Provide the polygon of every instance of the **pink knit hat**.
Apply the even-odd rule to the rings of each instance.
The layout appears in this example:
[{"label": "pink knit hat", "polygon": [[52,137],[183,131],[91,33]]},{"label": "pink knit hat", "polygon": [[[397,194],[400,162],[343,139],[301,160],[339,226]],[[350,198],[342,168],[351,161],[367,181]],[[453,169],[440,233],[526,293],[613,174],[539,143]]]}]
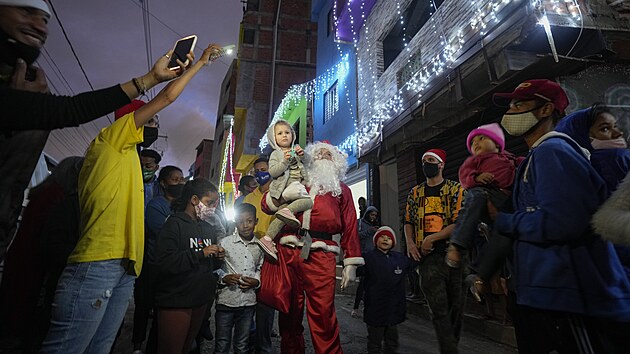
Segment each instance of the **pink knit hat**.
[{"label": "pink knit hat", "polygon": [[472,154],[471,145],[473,138],[479,135],[484,135],[488,137],[496,143],[499,147],[499,151],[503,151],[505,146],[505,138],[502,129],[498,123],[490,123],[492,124],[483,125],[471,131],[468,136],[466,143],[468,151]]}]

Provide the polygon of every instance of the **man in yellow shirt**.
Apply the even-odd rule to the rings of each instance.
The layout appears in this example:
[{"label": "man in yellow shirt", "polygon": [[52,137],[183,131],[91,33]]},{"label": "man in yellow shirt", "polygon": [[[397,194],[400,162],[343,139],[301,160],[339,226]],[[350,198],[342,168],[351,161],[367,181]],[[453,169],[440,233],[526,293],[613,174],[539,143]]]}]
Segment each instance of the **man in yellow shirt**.
[{"label": "man in yellow shirt", "polygon": [[[254,232],[255,236],[259,239],[266,235],[269,226],[274,217],[261,210],[261,203],[263,194],[268,190],[272,180],[271,176],[268,171],[268,159],[261,157],[254,162],[254,166],[255,178],[259,185],[256,189],[244,198],[243,203],[247,203],[256,207],[258,222],[255,227]],[[275,314],[275,310],[259,301],[258,300],[256,311],[256,353],[273,353],[271,338]]]},{"label": "man in yellow shirt", "polygon": [[[79,198],[81,210],[81,236],[59,280],[54,300],[50,329],[39,353],[109,353],[131,297],[135,278],[139,275],[142,266],[144,235],[144,202],[142,174],[136,145],[143,141],[144,126],[161,110],[177,98],[195,74],[213,58],[220,56],[221,48],[212,44],[204,52],[201,58],[187,70],[180,69],[180,78],[171,82],[147,104],[142,105],[137,102],[129,111],[138,110],[125,115],[101,131],[89,146],[79,178]],[[167,64],[173,52],[169,52],[157,63],[167,71]],[[134,84],[143,92],[143,84],[134,78]],[[182,62],[178,61],[181,68],[185,68]],[[187,57],[193,63],[192,54]]]}]

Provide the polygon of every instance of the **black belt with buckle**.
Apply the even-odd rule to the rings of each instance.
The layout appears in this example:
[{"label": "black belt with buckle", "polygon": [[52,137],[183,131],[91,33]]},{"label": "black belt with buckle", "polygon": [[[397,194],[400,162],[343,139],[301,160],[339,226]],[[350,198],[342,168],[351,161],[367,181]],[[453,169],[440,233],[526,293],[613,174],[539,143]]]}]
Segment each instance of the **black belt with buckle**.
[{"label": "black belt with buckle", "polygon": [[307,231],[309,233],[312,238],[314,238],[324,240],[333,240],[333,235],[325,232],[314,231],[312,230],[300,229],[298,232],[298,236],[305,236]]}]

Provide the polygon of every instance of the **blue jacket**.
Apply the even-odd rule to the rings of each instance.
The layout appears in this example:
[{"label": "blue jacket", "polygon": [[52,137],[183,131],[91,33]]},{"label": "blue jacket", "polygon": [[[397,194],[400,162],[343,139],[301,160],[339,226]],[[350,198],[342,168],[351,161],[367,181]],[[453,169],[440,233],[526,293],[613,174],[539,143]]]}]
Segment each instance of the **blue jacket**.
[{"label": "blue jacket", "polygon": [[567,312],[630,322],[630,283],[611,244],[592,233],[590,226],[591,216],[605,199],[607,194],[604,181],[592,167],[581,148],[568,136],[555,132],[550,132],[537,141],[517,171],[513,194],[515,212],[511,214],[499,213],[495,226],[500,233],[509,234],[514,237],[514,273],[518,304],[536,308]]},{"label": "blue jacket", "polygon": [[[630,149],[593,149],[589,137],[589,125],[588,118],[591,108],[574,112],[560,121],[555,130],[568,135],[584,148],[591,150],[591,164],[604,180],[608,190],[608,196],[614,192],[630,170]],[[618,245],[614,245],[618,256],[628,276],[630,277],[630,247]]]},{"label": "blue jacket", "polygon": [[365,303],[364,312],[364,322],[369,325],[374,326],[389,326],[398,324],[404,321],[406,312],[405,287],[405,281],[407,273],[411,271],[412,263],[411,259],[398,252],[391,250],[386,254],[377,249],[366,253],[364,257],[365,261],[364,270],[364,299]]}]

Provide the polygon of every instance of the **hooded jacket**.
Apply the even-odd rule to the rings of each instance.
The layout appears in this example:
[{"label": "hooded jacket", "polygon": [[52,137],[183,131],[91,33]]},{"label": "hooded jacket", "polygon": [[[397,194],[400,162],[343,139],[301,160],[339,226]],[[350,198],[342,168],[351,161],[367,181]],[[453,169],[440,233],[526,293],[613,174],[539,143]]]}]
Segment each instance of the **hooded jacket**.
[{"label": "hooded jacket", "polygon": [[380,213],[378,209],[373,206],[369,206],[366,211],[363,217],[359,221],[358,229],[359,233],[361,251],[363,255],[364,254],[374,249],[373,237],[378,228],[378,221],[373,224],[369,221],[368,215],[371,211],[375,211],[378,213]]},{"label": "hooded jacket", "polygon": [[[606,190],[604,182],[597,172],[591,167],[586,154],[569,136],[551,131],[535,142],[525,160],[518,168],[514,186],[514,214],[499,213],[495,223],[496,232],[514,236],[514,274],[518,304],[540,309],[553,310],[621,321],[630,321],[630,283],[611,244],[593,233],[589,224],[591,217],[606,197]],[[557,171],[564,171],[560,177]]]},{"label": "hooded jacket", "polygon": [[291,167],[299,169],[302,181],[306,178],[304,171],[304,167],[299,156],[295,155],[288,160],[284,158],[284,153],[281,148],[277,145],[275,138],[275,126],[279,123],[284,123],[291,127],[291,130],[293,138],[291,146],[293,148],[296,138],[295,132],[289,123],[286,120],[280,119],[268,128],[267,137],[269,144],[274,150],[270,155],[269,162],[269,167],[268,171],[274,180],[270,183],[269,192],[272,198],[279,199],[287,185],[288,185],[290,174],[289,168]]},{"label": "hooded jacket", "polygon": [[[561,120],[555,130],[565,133],[575,140],[582,147],[591,151],[591,164],[604,180],[608,190],[608,196],[616,190],[627,174],[630,170],[630,150],[621,148],[599,149],[594,149],[591,144],[590,137],[589,115],[592,108],[588,108],[572,113]],[[620,238],[618,233],[609,235],[608,230],[604,227],[597,230],[603,238],[615,242],[615,248],[622,264],[629,277],[630,277],[630,247],[617,244],[620,240],[622,244],[629,244]],[[610,224],[619,224],[624,222],[621,219],[609,219]],[[630,239],[630,234],[625,237]]]},{"label": "hooded jacket", "polygon": [[205,258],[202,249],[208,245],[217,244],[217,235],[213,233],[210,225],[206,222],[194,220],[187,214],[183,212],[178,212],[167,219],[159,234],[157,246],[157,262],[160,273],[156,287],[155,299],[157,306],[173,308],[191,308],[200,306],[207,303],[214,297],[217,279],[213,271],[221,265],[213,257]]}]

